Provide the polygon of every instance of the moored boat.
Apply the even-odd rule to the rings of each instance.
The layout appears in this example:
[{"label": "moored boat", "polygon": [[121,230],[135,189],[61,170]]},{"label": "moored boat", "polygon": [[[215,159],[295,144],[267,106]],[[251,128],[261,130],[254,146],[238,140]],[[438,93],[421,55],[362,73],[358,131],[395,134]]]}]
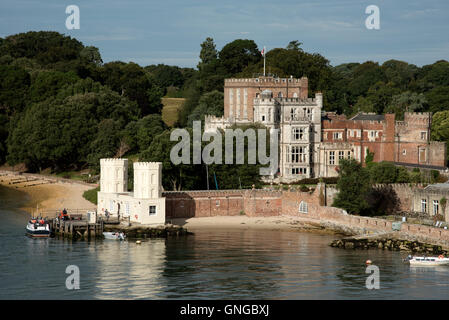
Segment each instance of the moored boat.
[{"label": "moored boat", "polygon": [[415,256],[408,256],[406,260],[405,261],[415,266],[434,266],[449,265],[449,258],[447,258],[442,255],[441,255],[437,257]]},{"label": "moored boat", "polygon": [[41,218],[32,218],[28,223],[26,227],[26,232],[28,236],[38,238],[45,238],[50,237],[51,233],[50,226],[48,222],[45,219]]},{"label": "moored boat", "polygon": [[114,240],[125,240],[125,234],[122,232],[103,232],[105,239]]}]

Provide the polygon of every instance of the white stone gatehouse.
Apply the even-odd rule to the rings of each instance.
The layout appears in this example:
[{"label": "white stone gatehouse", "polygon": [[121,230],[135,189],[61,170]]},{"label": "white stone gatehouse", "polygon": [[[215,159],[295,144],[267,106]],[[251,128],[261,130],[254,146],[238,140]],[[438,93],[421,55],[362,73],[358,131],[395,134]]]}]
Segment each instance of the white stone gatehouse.
[{"label": "white stone gatehouse", "polygon": [[143,224],[165,224],[165,198],[162,197],[162,162],[136,162],[133,164],[134,174],[133,180],[134,184],[134,192],[128,192],[128,159],[100,159],[100,190],[98,193],[98,199],[97,212],[101,215],[105,215],[106,211],[110,213],[112,217],[129,218],[131,222],[137,222]]}]

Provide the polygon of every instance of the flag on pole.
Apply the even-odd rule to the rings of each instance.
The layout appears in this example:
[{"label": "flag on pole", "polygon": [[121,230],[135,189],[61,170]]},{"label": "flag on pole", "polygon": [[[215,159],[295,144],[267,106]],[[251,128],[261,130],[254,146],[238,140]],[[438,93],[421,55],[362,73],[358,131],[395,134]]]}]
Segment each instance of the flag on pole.
[{"label": "flag on pole", "polygon": [[262,49],[261,53],[264,59],[264,69],[263,75],[265,76],[266,75],[265,70],[266,61],[265,60],[266,60],[265,47],[264,45],[263,51]]}]

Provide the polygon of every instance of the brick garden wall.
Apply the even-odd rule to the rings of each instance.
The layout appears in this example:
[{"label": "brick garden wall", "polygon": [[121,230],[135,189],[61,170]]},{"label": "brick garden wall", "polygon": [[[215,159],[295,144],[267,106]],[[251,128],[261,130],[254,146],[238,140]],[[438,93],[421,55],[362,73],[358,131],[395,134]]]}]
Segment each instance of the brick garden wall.
[{"label": "brick garden wall", "polygon": [[[378,232],[392,232],[392,222],[382,219],[350,215],[341,209],[323,205],[325,197],[324,185],[319,184],[313,192],[290,191],[246,190],[200,191],[170,192],[164,192],[162,196],[166,198],[166,219],[219,216],[237,216],[243,213],[250,217],[261,217],[287,215],[334,223],[348,228]],[[422,241],[430,240],[449,245],[449,230],[426,226],[403,223],[401,231],[409,237],[414,237]],[[403,201],[403,206],[408,207],[411,188],[404,185],[392,185]],[[308,213],[299,212],[299,206],[302,201],[307,203]]]}]

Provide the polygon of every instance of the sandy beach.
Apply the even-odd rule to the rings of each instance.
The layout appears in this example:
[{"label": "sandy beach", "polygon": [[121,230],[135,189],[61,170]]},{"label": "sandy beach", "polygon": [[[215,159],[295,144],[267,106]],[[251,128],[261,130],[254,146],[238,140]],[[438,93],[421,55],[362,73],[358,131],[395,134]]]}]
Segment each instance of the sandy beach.
[{"label": "sandy beach", "polygon": [[189,230],[202,229],[257,229],[274,231],[278,230],[287,231],[306,231],[328,233],[334,233],[323,228],[318,221],[313,221],[309,219],[305,219],[289,216],[263,217],[231,216],[215,216],[213,217],[206,217],[183,219],[173,219],[171,223],[185,227]]},{"label": "sandy beach", "polygon": [[2,170],[0,173],[0,184],[24,193],[27,199],[25,203],[18,208],[29,212],[36,211],[37,205],[39,210],[44,212],[50,217],[54,216],[57,212],[63,208],[72,209],[83,209],[88,210],[97,208],[96,206],[82,197],[82,195],[85,191],[96,187],[96,185],[83,183],[64,179],[59,179],[51,177],[32,174],[19,174]]}]

